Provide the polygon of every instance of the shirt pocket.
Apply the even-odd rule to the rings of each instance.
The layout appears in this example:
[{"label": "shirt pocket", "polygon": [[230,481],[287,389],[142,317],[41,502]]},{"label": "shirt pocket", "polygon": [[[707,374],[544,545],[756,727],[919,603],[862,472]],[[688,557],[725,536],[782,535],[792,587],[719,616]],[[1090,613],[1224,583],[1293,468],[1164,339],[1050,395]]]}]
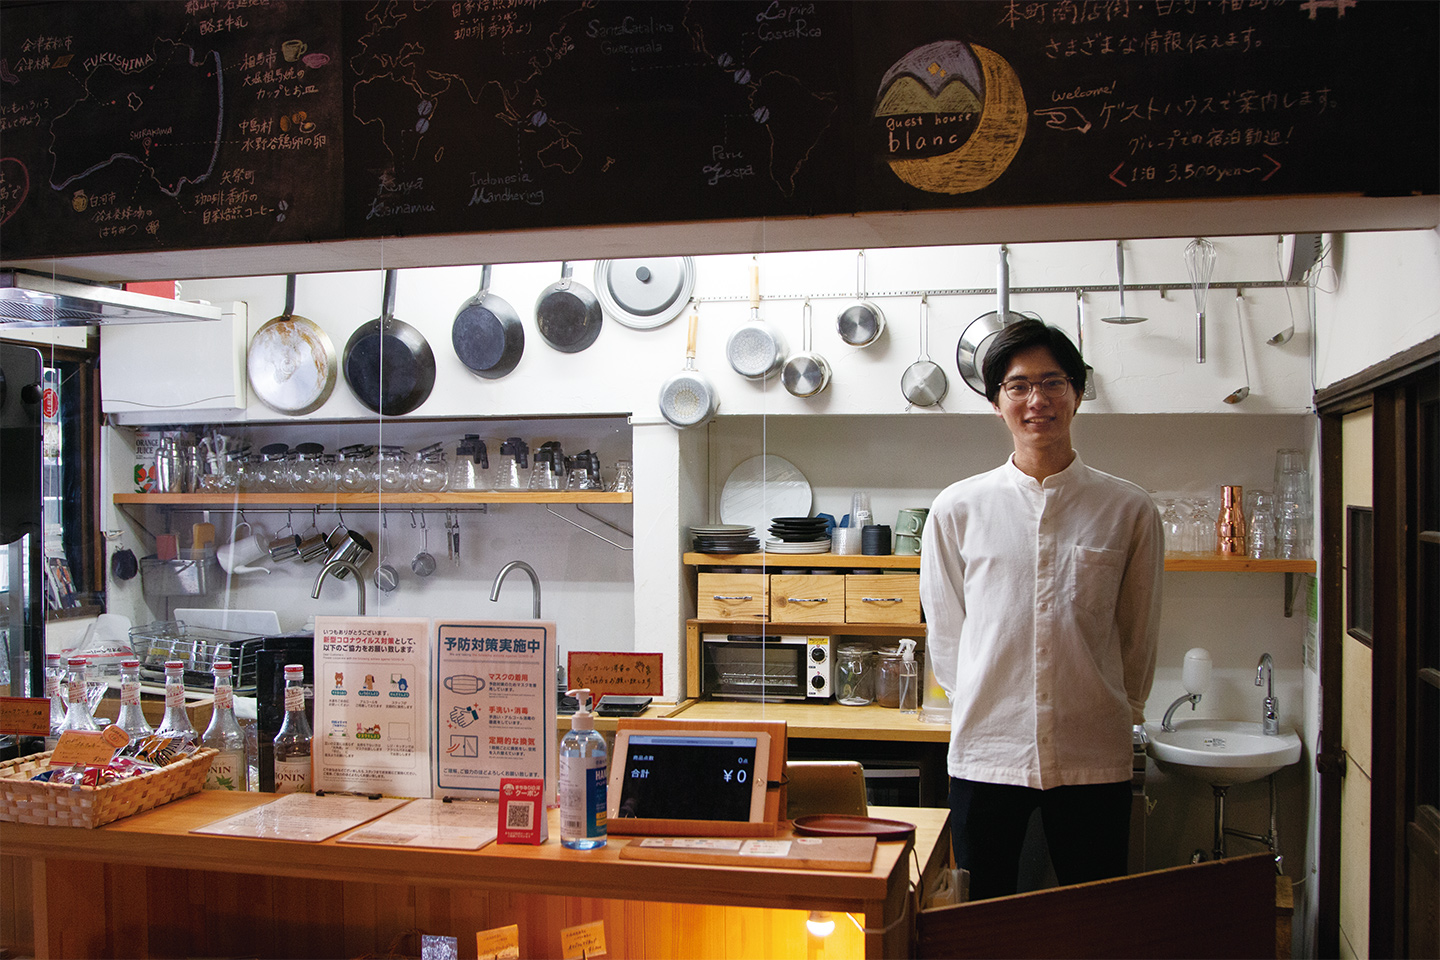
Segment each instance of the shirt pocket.
[{"label": "shirt pocket", "polygon": [[1114,615],[1121,583],[1124,564],[1124,552],[1119,550],[1077,545],[1072,550],[1073,580],[1072,598],[1076,606],[1094,616],[1109,619]]}]

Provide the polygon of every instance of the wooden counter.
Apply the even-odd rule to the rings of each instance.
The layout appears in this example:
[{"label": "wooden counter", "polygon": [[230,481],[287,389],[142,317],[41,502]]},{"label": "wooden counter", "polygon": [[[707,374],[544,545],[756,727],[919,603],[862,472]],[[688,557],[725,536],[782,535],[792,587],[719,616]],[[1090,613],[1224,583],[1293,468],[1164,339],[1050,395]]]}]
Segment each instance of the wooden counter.
[{"label": "wooden counter", "polygon": [[[475,931],[518,922],[522,957],[559,957],[561,928],[602,919],[610,957],[815,957],[906,956],[910,946],[909,889],[921,870],[930,874],[949,859],[946,809],[875,808],[873,815],[917,823],[915,858],[908,843],[881,843],[869,873],[728,867],[619,859],[624,837],[597,851],[569,851],[558,845],[558,811],[551,811],[550,842],[540,847],[491,845],[469,852],[337,844],[335,838],[316,844],[190,834],[189,830],[273,799],[270,795],[204,792],[94,830],[0,823],[0,904],[8,916],[0,930],[6,949],[39,957],[252,956],[348,956],[386,952],[409,932],[457,936],[461,957],[475,957]],[[836,911],[837,931],[822,942],[804,931],[805,910]]]},{"label": "wooden counter", "polygon": [[948,744],[950,736],[950,724],[922,722],[917,715],[905,715],[894,709],[875,705],[847,706],[828,701],[810,702],[784,701],[767,703],[714,700],[691,700],[680,703],[665,716],[707,720],[781,720],[787,722],[787,736],[792,739],[853,739],[883,741],[913,741]]}]

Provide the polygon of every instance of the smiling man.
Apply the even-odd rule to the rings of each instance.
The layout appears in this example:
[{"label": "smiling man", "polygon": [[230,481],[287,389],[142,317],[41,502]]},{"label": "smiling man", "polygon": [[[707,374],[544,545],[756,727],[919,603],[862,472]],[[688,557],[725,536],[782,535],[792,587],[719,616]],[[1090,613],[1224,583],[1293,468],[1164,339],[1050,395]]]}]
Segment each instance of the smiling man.
[{"label": "smiling man", "polygon": [[958,865],[970,871],[971,900],[1015,893],[1024,834],[1032,812],[1039,808],[1056,876],[1063,885],[1121,875],[1127,868],[1133,724],[1141,723],[1154,672],[1164,542],[1158,512],[1144,489],[1086,466],[1072,447],[1070,429],[1086,383],[1084,361],[1064,332],[1033,319],[1008,325],[993,341],[982,367],[987,397],[1012,434],[1014,453],[1002,467],[951,485],[936,498],[923,532],[920,590],[928,625],[927,654],[953,705],[949,753],[953,844]]}]

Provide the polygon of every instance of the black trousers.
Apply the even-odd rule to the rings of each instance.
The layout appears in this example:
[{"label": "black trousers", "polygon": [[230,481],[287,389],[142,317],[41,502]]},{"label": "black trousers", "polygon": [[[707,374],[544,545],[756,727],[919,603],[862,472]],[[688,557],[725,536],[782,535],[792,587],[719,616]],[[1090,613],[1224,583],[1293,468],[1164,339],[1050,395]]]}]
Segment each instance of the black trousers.
[{"label": "black trousers", "polygon": [[1131,800],[1131,782],[1059,787],[1045,790],[951,778],[950,806],[953,849],[958,867],[970,871],[970,900],[1016,894],[1020,859],[1027,825],[1032,813],[1039,808],[1057,880],[1063,885],[1125,875],[1127,869]]}]

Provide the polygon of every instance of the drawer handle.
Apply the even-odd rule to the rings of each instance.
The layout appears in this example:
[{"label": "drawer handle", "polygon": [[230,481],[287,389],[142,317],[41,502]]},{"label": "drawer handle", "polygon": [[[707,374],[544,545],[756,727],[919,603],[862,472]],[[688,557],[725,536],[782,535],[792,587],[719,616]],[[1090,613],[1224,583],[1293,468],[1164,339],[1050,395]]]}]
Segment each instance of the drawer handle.
[{"label": "drawer handle", "polygon": [[753,596],[732,596],[712,595],[712,599],[716,601],[748,601],[754,599]]},{"label": "drawer handle", "polygon": [[805,598],[789,597],[785,599],[790,603],[827,603],[829,598]]},{"label": "drawer handle", "polygon": [[863,603],[894,603],[903,602],[904,598],[898,597],[861,597]]}]

